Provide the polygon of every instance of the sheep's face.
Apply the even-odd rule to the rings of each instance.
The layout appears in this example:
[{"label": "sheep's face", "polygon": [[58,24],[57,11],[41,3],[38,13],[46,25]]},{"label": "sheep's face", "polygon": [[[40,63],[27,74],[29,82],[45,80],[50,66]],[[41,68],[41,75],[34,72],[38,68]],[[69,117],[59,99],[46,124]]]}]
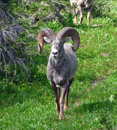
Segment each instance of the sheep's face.
[{"label": "sheep's face", "polygon": [[64,49],[63,44],[71,39],[72,38],[68,38],[60,40],[58,38],[54,38],[51,42],[49,39],[45,38],[43,39],[48,43],[50,43],[51,47],[51,56],[56,59],[57,59],[63,55],[63,53]]},{"label": "sheep's face", "polygon": [[77,0],[70,0],[71,6],[76,6],[78,2]]},{"label": "sheep's face", "polygon": [[63,40],[58,40],[56,37],[56,39],[52,41],[51,46],[51,53],[52,57],[57,59],[59,56],[60,58],[64,49],[63,46],[64,43]]}]

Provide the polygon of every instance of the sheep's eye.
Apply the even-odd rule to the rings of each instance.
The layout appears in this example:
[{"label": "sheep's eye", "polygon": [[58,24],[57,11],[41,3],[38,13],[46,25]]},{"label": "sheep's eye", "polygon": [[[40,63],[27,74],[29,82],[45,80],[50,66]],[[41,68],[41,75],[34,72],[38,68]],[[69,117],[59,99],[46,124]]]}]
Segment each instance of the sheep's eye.
[{"label": "sheep's eye", "polygon": [[60,43],[60,45],[61,47],[64,43],[63,39]]}]

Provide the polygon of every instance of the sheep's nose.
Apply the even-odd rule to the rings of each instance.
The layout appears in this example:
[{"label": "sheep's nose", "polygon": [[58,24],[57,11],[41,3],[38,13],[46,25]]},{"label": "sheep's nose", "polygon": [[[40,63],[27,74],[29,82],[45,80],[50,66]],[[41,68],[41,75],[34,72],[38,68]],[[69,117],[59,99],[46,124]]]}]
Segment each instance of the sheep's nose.
[{"label": "sheep's nose", "polygon": [[55,58],[59,57],[58,56],[58,52],[52,52],[52,56]]},{"label": "sheep's nose", "polygon": [[55,52],[52,52],[53,55],[57,55],[59,53]]}]

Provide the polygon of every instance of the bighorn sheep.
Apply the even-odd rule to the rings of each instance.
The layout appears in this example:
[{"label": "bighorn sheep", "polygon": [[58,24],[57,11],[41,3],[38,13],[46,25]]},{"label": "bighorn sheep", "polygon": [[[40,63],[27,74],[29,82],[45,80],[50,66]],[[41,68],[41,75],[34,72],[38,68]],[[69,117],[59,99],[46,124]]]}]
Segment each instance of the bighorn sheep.
[{"label": "bighorn sheep", "polygon": [[94,0],[70,0],[71,6],[75,6],[78,8],[74,10],[74,14],[75,16],[73,21],[76,25],[77,23],[77,16],[79,11],[80,13],[80,20],[79,24],[81,24],[83,20],[83,9],[86,9],[88,11],[87,18],[88,20],[87,25],[91,24],[90,23],[90,17],[91,13]]},{"label": "bighorn sheep", "polygon": [[[79,48],[80,40],[79,34],[78,33],[74,28],[70,27],[66,27],[62,29],[56,34],[55,35],[54,31],[48,28],[41,29],[38,35],[38,49],[40,53],[41,53],[43,49],[44,41],[45,41],[50,44],[51,48],[51,52],[50,54],[48,63],[47,68],[47,77],[50,82],[51,85],[54,92],[56,104],[57,112],[58,116],[59,114],[59,119],[64,119],[63,109],[64,101],[64,97],[66,97],[64,109],[67,110],[68,108],[68,96],[70,88],[70,84],[71,85],[77,69],[77,60],[75,51]],[[73,47],[70,43],[64,44],[64,43],[70,40],[71,38],[73,41]],[[61,98],[60,96],[60,85],[62,88]],[[60,98],[60,102],[59,100]]]}]

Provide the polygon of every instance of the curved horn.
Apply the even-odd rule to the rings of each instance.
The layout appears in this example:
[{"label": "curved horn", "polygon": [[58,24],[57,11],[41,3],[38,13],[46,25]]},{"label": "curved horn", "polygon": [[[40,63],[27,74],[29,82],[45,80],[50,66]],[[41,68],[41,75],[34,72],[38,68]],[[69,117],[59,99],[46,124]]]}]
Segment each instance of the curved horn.
[{"label": "curved horn", "polygon": [[38,43],[38,49],[40,53],[42,52],[44,43],[44,37],[46,37],[51,40],[56,36],[56,35],[53,30],[52,30],[49,28],[44,28],[43,30],[42,28],[38,34],[38,39],[37,37]]},{"label": "curved horn", "polygon": [[62,29],[58,32],[57,36],[59,40],[60,38],[60,40],[68,36],[69,37],[71,37],[73,41],[73,51],[75,51],[79,48],[80,42],[80,38],[78,33],[74,28],[70,27],[66,27]]}]

